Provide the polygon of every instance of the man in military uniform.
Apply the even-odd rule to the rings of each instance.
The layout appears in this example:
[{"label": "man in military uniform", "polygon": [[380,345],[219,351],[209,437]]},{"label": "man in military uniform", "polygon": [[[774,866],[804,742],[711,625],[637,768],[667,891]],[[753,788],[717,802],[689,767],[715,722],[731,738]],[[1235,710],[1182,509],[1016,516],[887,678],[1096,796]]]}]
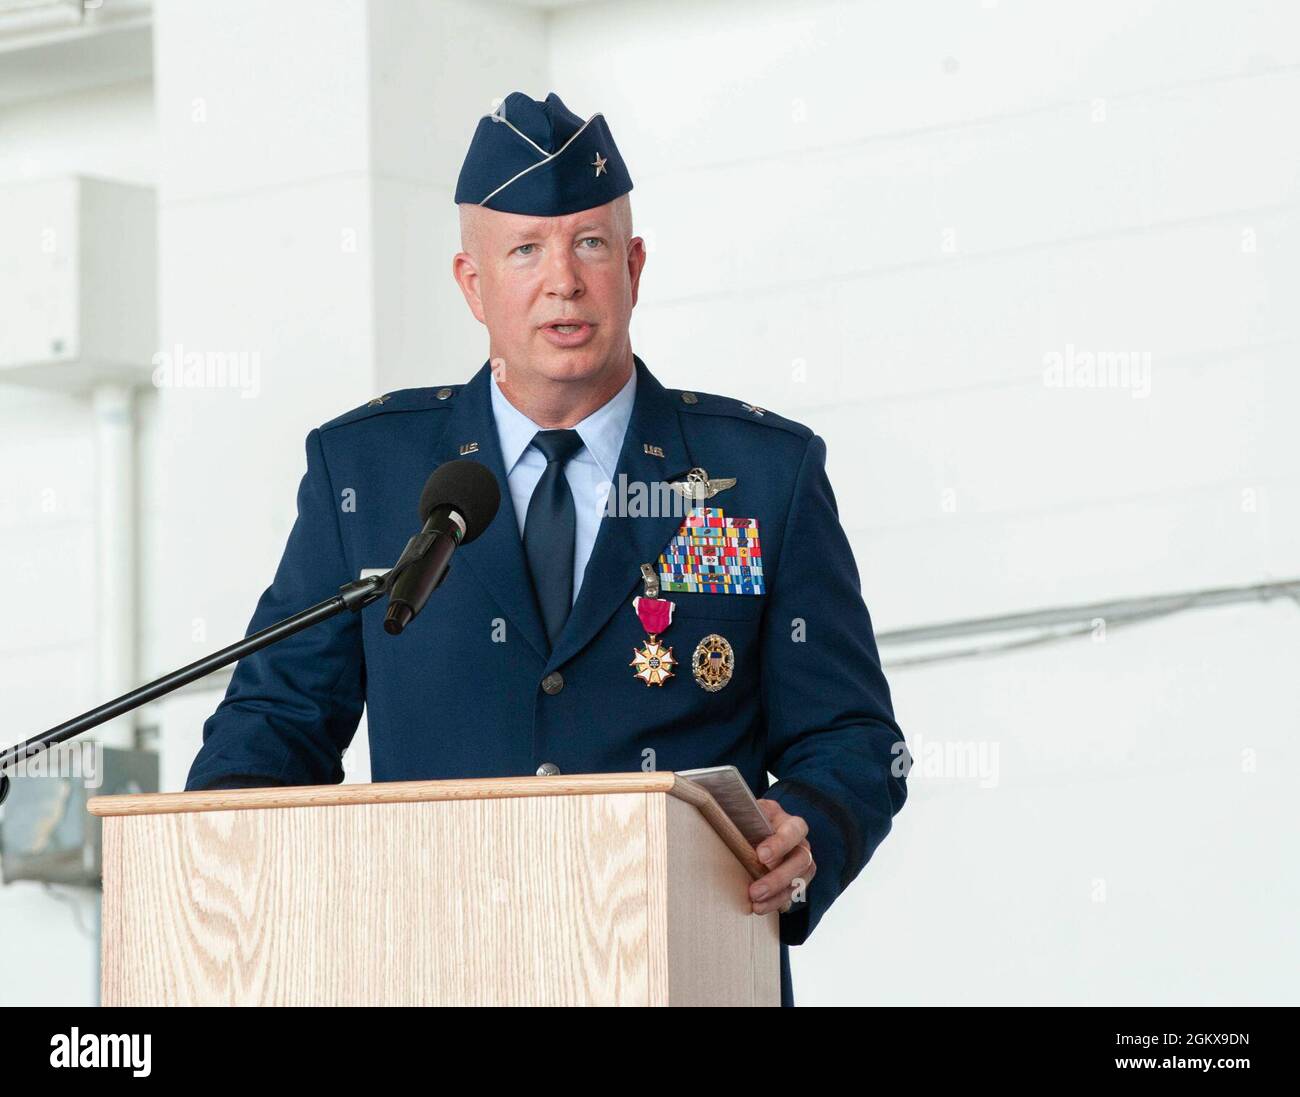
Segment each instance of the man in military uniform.
[{"label": "man in military uniform", "polygon": [[769,873],[749,888],[754,914],[780,913],[782,1003],[792,1004],[787,946],[802,943],[883,839],[905,799],[905,754],[850,549],[826,474],[824,442],[805,426],[734,398],[664,388],[630,346],[629,323],[646,257],[643,240],[632,236],[628,172],[601,114],[582,121],[553,93],[542,103],[516,91],[478,124],[456,188],[464,238],[452,270],[470,308],[489,331],[490,357],[466,384],[395,391],[309,432],[295,524],[276,575],[257,606],[250,632],[319,601],[368,570],[392,567],[414,529],[416,500],[431,469],[464,457],[490,468],[502,487],[500,512],[482,535],[461,547],[435,598],[400,636],[388,635],[377,611],[337,616],[241,661],[190,772],[187,789],[340,782],[342,757],[366,708],[374,781],[737,766],[776,832],[758,848]]}]

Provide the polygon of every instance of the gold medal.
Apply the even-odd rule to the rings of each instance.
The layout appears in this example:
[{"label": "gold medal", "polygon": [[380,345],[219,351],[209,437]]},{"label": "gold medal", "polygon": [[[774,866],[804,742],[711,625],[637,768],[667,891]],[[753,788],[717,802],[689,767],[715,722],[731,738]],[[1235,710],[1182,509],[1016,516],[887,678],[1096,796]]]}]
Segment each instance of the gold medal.
[{"label": "gold medal", "polygon": [[634,669],[634,675],[644,681],[647,686],[662,686],[667,679],[674,676],[671,668],[676,665],[671,646],[666,648],[658,642],[656,636],[651,635],[640,649],[634,648],[634,657],[630,664]]},{"label": "gold medal", "polygon": [[634,656],[630,664],[636,677],[644,681],[647,686],[662,686],[667,679],[674,676],[672,669],[676,664],[671,647],[664,647],[657,639],[658,635],[671,624],[674,606],[670,600],[660,598],[659,580],[654,568],[649,563],[641,565],[645,594],[633,599],[633,608],[649,636],[642,648],[633,648]]},{"label": "gold medal", "polygon": [[697,683],[708,692],[717,692],[727,685],[731,679],[734,668],[734,651],[726,638],[718,634],[709,634],[702,639],[696,647],[692,659],[693,674]]}]

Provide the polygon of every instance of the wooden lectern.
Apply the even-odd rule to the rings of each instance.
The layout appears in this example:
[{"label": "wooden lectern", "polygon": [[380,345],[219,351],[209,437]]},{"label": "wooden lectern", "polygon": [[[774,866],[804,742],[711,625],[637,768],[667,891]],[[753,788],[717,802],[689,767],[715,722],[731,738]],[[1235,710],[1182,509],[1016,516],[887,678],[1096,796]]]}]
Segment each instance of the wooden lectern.
[{"label": "wooden lectern", "polygon": [[778,916],[753,916],[746,889],[763,872],[750,845],[707,792],[670,772],[339,785],[99,797],[88,808],[103,819],[102,1001],[106,1005],[779,1005]]}]

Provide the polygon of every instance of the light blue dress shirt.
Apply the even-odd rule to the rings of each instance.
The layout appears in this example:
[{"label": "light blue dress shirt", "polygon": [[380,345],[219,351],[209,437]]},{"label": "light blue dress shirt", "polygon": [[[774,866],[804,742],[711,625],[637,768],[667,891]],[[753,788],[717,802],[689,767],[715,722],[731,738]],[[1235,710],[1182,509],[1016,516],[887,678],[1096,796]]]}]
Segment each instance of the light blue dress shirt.
[{"label": "light blue dress shirt", "polygon": [[[613,398],[574,426],[584,444],[567,463],[564,470],[575,503],[576,523],[572,594],[575,601],[593,548],[635,400],[636,372],[634,368],[628,381]],[[490,384],[492,409],[507,479],[521,539],[523,535],[529,503],[547,463],[542,453],[530,444],[541,427],[508,402],[493,379]]]}]

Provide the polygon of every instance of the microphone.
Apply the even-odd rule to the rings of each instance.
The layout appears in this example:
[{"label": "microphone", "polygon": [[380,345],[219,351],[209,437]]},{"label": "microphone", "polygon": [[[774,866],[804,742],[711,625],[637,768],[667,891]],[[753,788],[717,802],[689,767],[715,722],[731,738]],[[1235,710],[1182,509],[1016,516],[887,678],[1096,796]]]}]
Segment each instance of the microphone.
[{"label": "microphone", "polygon": [[390,594],[384,629],[391,635],[399,635],[421,610],[448,571],[451,557],[456,548],[477,538],[493,520],[499,507],[500,491],[495,475],[479,462],[461,459],[444,463],[430,475],[421,494],[419,512],[423,527],[420,533],[411,538],[386,581]]}]

